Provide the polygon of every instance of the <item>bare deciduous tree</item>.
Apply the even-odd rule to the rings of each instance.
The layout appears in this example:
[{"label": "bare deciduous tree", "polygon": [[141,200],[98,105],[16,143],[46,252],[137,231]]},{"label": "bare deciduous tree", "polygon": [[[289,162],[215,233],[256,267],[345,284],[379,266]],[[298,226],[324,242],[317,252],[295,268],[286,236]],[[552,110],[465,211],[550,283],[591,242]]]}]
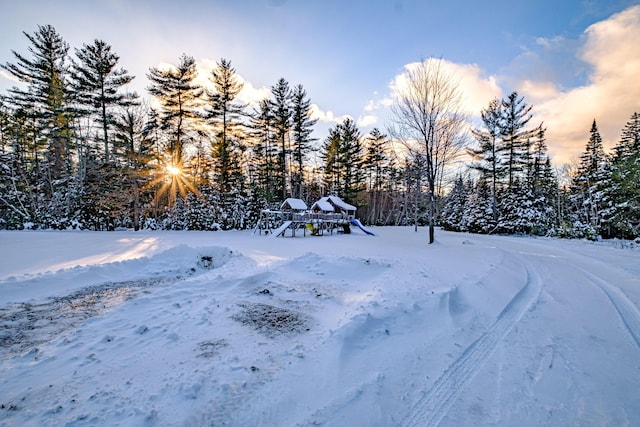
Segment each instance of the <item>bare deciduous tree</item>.
[{"label": "bare deciduous tree", "polygon": [[443,60],[429,58],[407,68],[402,80],[396,89],[396,97],[391,108],[392,114],[390,134],[401,141],[410,151],[424,157],[424,177],[428,186],[429,222],[429,243],[433,243],[436,212],[436,197],[440,192],[446,167],[451,165],[466,143],[466,115],[462,110],[462,94],[458,86],[459,80],[454,74],[446,70]]}]

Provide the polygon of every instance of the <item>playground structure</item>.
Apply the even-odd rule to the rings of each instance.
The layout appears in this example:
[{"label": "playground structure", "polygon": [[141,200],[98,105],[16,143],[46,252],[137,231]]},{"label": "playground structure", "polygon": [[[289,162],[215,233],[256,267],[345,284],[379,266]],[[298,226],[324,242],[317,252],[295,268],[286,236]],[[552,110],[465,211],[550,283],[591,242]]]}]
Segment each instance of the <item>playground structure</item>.
[{"label": "playground structure", "polygon": [[337,196],[326,196],[315,202],[309,209],[303,199],[289,198],[284,201],[278,210],[262,210],[258,223],[253,233],[272,235],[274,237],[286,235],[287,230],[291,230],[291,237],[295,237],[297,232],[301,229],[304,236],[308,233],[316,236],[320,236],[326,233],[333,234],[333,232],[350,234],[350,225],[356,225],[367,234],[374,235],[368,230],[355,218],[356,207],[345,202]]}]

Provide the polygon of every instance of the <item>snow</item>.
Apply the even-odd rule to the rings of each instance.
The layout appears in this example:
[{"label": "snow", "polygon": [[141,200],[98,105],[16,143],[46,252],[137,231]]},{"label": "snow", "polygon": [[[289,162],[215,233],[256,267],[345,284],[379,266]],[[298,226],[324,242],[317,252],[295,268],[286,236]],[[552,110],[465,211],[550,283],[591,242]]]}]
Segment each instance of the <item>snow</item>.
[{"label": "snow", "polygon": [[293,198],[287,198],[282,204],[280,208],[281,209],[286,209],[288,208],[294,210],[299,210],[303,211],[307,210],[307,206],[305,202],[301,199]]},{"label": "snow", "polygon": [[357,208],[354,206],[343,201],[340,197],[332,195],[333,196],[330,196],[324,197],[319,200],[324,201],[326,201],[336,206],[345,211],[355,211]]},{"label": "snow", "polygon": [[324,198],[317,201],[312,205],[311,209],[312,211],[319,210],[325,212],[334,212],[334,207],[326,200],[322,200],[327,198]]},{"label": "snow", "polygon": [[269,238],[246,231],[212,232],[0,232],[0,426],[77,425],[382,426],[551,425],[635,425],[640,418],[640,275],[639,248],[633,242],[594,242],[436,232],[436,243],[428,246],[426,229],[415,233],[412,227],[377,227],[374,238],[358,232],[319,237]]}]

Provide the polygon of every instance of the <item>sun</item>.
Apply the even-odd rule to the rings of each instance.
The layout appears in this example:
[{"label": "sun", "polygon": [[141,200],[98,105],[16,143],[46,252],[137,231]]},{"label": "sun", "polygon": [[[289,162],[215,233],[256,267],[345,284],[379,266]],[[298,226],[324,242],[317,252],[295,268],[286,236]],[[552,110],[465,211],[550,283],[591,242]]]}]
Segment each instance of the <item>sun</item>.
[{"label": "sun", "polygon": [[174,177],[178,176],[182,174],[182,172],[180,168],[173,165],[168,165],[167,167],[166,165],[166,170],[167,174]]},{"label": "sun", "polygon": [[158,164],[155,169],[155,177],[149,185],[156,188],[156,193],[154,198],[157,203],[164,199],[170,209],[175,204],[178,195],[184,198],[190,193],[199,194],[199,193],[189,176],[179,165],[171,164]]}]

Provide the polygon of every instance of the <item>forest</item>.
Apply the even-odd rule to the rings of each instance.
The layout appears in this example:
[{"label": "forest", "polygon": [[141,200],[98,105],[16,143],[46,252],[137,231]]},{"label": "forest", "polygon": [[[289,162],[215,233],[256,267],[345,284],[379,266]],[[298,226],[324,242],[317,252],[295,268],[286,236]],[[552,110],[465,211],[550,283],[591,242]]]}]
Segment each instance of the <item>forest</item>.
[{"label": "forest", "polygon": [[[612,152],[605,152],[595,117],[591,129],[585,129],[585,149],[575,164],[554,168],[549,157],[544,124],[535,122],[531,106],[516,91],[503,99],[489,99],[478,126],[468,131],[455,130],[456,145],[439,160],[434,155],[434,137],[449,142],[453,136],[434,125],[420,150],[403,140],[397,129],[374,129],[364,135],[350,117],[332,127],[323,141],[312,136],[316,121],[311,113],[311,99],[302,84],[292,85],[283,77],[272,85],[269,96],[252,107],[237,99],[243,86],[230,60],[220,59],[208,77],[208,87],[197,85],[196,59],[183,54],[175,67],[150,67],[146,97],[127,89],[133,78],[119,63],[119,56],[101,39],[71,51],[63,37],[49,24],[25,35],[31,43],[27,53],[13,51],[13,61],[0,65],[3,71],[21,84],[0,95],[0,229],[84,229],[88,230],[145,229],[188,230],[246,229],[254,227],[262,209],[277,208],[287,196],[303,199],[310,205],[321,196],[335,194],[358,207],[358,218],[367,225],[401,225],[434,223],[448,230],[482,233],[527,234],[595,239],[640,237],[640,114],[632,112]],[[452,115],[433,119],[445,121],[451,130]]]}]

